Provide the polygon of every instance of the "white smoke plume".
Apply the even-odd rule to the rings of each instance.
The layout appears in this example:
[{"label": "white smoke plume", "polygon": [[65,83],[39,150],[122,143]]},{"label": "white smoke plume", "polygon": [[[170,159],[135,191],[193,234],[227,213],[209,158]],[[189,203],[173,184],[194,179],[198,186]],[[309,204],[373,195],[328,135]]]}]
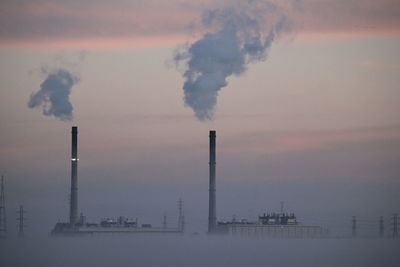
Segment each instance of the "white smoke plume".
[{"label": "white smoke plume", "polygon": [[231,8],[207,10],[203,13],[202,24],[207,31],[199,40],[175,52],[174,59],[177,65],[184,64],[184,70],[183,74],[185,81],[183,86],[184,94],[184,103],[193,109],[195,116],[202,121],[213,119],[218,93],[222,88],[228,86],[227,79],[231,75],[238,76],[245,72],[249,63],[254,63],[265,60],[267,56],[267,51],[274,39],[281,33],[290,29],[290,23],[282,10],[273,3],[265,1],[250,0]]},{"label": "white smoke plume", "polygon": [[41,108],[44,116],[53,116],[63,121],[69,121],[73,119],[73,107],[69,99],[72,87],[80,81],[79,75],[82,64],[87,55],[87,51],[81,51],[78,53],[69,54],[61,53],[55,55],[54,61],[51,66],[44,64],[41,66],[39,70],[33,70],[32,73],[38,72],[46,77],[40,86],[40,90],[31,94],[28,104],[28,108]]},{"label": "white smoke plume", "polygon": [[42,108],[43,115],[48,116],[53,116],[63,121],[67,121],[72,120],[73,116],[73,108],[69,98],[71,92],[71,88],[79,81],[79,78],[74,75],[66,69],[60,68],[53,71],[49,73],[44,81],[40,86],[40,90],[37,92],[32,94],[28,103],[28,108]]}]

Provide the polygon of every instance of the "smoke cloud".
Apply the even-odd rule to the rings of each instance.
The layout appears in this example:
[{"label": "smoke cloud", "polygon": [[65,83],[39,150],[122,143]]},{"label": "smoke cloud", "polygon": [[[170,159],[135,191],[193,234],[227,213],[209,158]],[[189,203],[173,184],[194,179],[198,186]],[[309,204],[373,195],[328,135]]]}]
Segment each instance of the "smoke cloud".
[{"label": "smoke cloud", "polygon": [[184,104],[193,109],[195,116],[202,121],[213,119],[218,94],[220,90],[228,85],[227,78],[232,75],[239,76],[246,71],[248,64],[266,60],[267,51],[276,36],[282,32],[290,30],[290,24],[281,9],[272,3],[264,1],[254,1],[250,0],[245,3],[231,8],[207,10],[203,14],[202,25],[207,31],[199,40],[175,52],[174,59],[177,65],[184,64],[183,76],[185,80],[183,87],[184,93]]},{"label": "smoke cloud", "polygon": [[32,94],[28,103],[28,108],[42,108],[43,115],[48,116],[53,116],[63,121],[68,121],[72,120],[73,116],[73,108],[69,98],[71,91],[71,89],[80,79],[67,70],[62,68],[60,68],[50,72],[44,82],[40,86],[40,90],[37,92]]}]

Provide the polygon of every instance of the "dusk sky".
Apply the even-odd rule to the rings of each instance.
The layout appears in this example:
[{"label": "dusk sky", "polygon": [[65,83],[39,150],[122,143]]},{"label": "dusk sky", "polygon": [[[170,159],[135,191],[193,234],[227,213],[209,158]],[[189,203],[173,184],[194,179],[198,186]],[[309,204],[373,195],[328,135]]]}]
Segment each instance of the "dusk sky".
[{"label": "dusk sky", "polygon": [[[325,223],[324,218],[350,221],[352,214],[372,218],[400,211],[400,2],[396,0],[278,0],[274,1],[206,0],[115,0],[68,0],[2,0],[0,6],[0,170],[6,180],[6,203],[12,227],[17,206],[23,203],[29,212],[30,227],[45,233],[58,221],[67,220],[70,179],[70,126],[79,126],[79,209],[93,222],[103,217],[130,214],[158,224],[165,210],[175,220],[177,199],[184,198],[188,227],[205,232],[207,222],[208,178],[208,130],[217,130],[217,219],[228,220],[234,215],[254,220],[258,214],[279,209],[279,202],[284,201],[288,211],[296,212],[300,219]],[[184,85],[188,59],[175,61],[177,53],[188,53],[191,46],[209,34],[216,34],[233,18],[229,12],[240,14],[258,27],[248,26],[246,20],[238,20],[239,48],[243,49],[244,40],[266,39],[271,32],[275,38],[263,46],[255,58],[251,48],[238,59],[244,59],[238,71],[228,60],[215,68],[227,67],[225,85],[217,92],[212,91],[217,104],[206,110],[210,116],[201,117],[185,100]],[[61,101],[62,108],[43,112],[40,94],[32,99],[47,79],[61,69],[71,74],[69,104]],[[226,35],[218,53],[232,53],[230,35]],[[239,12],[251,6],[245,16]]]}]

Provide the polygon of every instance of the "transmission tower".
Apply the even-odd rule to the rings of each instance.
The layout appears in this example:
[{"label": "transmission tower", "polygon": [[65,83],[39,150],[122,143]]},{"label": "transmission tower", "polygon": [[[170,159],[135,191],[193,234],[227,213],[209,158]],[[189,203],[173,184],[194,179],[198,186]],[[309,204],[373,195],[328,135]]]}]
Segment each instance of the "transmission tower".
[{"label": "transmission tower", "polygon": [[19,221],[18,226],[18,237],[20,238],[24,237],[24,229],[26,225],[25,224],[25,220],[24,213],[26,213],[26,211],[24,211],[23,205],[20,205],[19,210],[17,212],[19,216],[18,216],[17,220]]},{"label": "transmission tower", "polygon": [[184,210],[182,213],[182,217],[181,221],[182,221],[181,231],[183,234],[185,227],[185,219]]},{"label": "transmission tower", "polygon": [[5,238],[7,235],[6,218],[5,203],[4,184],[4,176],[2,176],[1,178],[1,182],[0,201],[0,238]]},{"label": "transmission tower", "polygon": [[394,239],[398,238],[398,214],[393,214],[393,238],[396,238]]}]

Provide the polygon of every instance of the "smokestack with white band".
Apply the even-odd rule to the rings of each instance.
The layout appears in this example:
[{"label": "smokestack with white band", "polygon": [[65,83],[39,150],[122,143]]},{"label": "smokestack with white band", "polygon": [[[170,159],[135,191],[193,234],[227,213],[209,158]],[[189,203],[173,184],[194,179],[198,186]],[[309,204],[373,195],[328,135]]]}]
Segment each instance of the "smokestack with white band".
[{"label": "smokestack with white band", "polygon": [[78,162],[78,150],[77,143],[78,127],[73,125],[72,129],[72,133],[71,164],[71,183],[70,206],[70,223],[72,226],[76,224],[78,220],[78,178],[77,174]]}]

